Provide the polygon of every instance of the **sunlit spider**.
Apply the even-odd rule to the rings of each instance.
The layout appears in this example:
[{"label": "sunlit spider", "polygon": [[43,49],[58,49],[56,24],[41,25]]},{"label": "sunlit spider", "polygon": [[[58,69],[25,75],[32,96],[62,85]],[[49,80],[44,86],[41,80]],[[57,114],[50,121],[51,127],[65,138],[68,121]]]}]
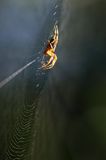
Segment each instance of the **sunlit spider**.
[{"label": "sunlit spider", "polygon": [[58,42],[58,38],[59,34],[58,27],[59,26],[55,25],[54,30],[54,34],[50,40],[48,40],[48,43],[46,48],[44,52],[44,57],[47,56],[48,56],[51,58],[45,63],[46,62],[42,62],[42,64],[41,68],[45,69],[49,69],[53,68],[53,67],[55,64],[57,60],[57,57],[55,52]]}]

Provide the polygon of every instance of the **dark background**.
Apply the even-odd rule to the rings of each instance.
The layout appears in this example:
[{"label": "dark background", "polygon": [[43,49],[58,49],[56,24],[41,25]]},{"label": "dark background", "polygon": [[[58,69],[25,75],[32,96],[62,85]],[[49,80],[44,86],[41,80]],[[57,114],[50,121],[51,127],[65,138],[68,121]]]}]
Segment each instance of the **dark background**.
[{"label": "dark background", "polygon": [[[17,1],[9,0],[0,1],[0,80],[2,80],[38,56],[41,58],[43,54],[38,55],[39,50],[41,50],[51,33],[55,22],[58,21],[59,25],[59,42],[57,50],[58,61],[53,69],[49,71],[37,70],[40,62],[38,61],[27,69],[6,85],[0,89],[0,159],[13,160],[11,159],[30,160],[71,160],[106,160],[106,97],[105,99],[106,92],[106,51],[105,47],[106,37],[106,4],[105,0],[88,0],[84,1],[74,0],[54,1],[44,0],[32,0],[28,1],[22,0]],[[56,15],[52,15],[57,11]],[[57,4],[59,6],[55,8]]]}]

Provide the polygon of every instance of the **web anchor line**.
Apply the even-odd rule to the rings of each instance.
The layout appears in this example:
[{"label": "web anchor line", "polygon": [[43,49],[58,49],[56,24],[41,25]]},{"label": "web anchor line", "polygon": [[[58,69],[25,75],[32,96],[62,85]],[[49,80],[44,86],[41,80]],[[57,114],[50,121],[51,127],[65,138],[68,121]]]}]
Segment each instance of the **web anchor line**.
[{"label": "web anchor line", "polygon": [[31,65],[36,62],[36,59],[32,61],[27,64],[12,74],[8,77],[2,81],[0,83],[0,89],[8,83],[18,75],[27,68]]}]

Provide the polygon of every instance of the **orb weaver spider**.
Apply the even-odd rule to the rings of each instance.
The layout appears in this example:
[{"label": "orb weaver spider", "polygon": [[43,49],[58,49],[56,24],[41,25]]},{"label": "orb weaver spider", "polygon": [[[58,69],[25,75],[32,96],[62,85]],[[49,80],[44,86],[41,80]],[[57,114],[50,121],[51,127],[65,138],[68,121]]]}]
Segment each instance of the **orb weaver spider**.
[{"label": "orb weaver spider", "polygon": [[41,68],[45,69],[49,69],[53,68],[57,60],[57,56],[55,52],[58,42],[58,38],[59,34],[58,27],[56,24],[54,27],[54,33],[51,39],[49,40],[48,41],[47,47],[46,48],[43,54],[44,54],[44,58],[45,56],[49,57],[48,56],[50,57],[48,61],[46,63],[43,61],[42,60],[42,64]]}]

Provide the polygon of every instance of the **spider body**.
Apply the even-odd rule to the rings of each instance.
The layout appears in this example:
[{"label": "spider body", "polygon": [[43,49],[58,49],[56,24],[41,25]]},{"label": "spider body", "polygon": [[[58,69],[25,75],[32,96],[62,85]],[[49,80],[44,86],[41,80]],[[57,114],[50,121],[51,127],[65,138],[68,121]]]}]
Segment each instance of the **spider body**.
[{"label": "spider body", "polygon": [[53,37],[49,40],[45,50],[43,54],[45,54],[43,55],[48,57],[49,56],[50,57],[48,61],[47,62],[46,64],[45,62],[43,63],[41,68],[45,69],[49,69],[53,68],[57,60],[57,56],[55,52],[58,42],[58,33],[59,35],[58,30],[58,26],[56,25],[54,29],[54,33]]}]

